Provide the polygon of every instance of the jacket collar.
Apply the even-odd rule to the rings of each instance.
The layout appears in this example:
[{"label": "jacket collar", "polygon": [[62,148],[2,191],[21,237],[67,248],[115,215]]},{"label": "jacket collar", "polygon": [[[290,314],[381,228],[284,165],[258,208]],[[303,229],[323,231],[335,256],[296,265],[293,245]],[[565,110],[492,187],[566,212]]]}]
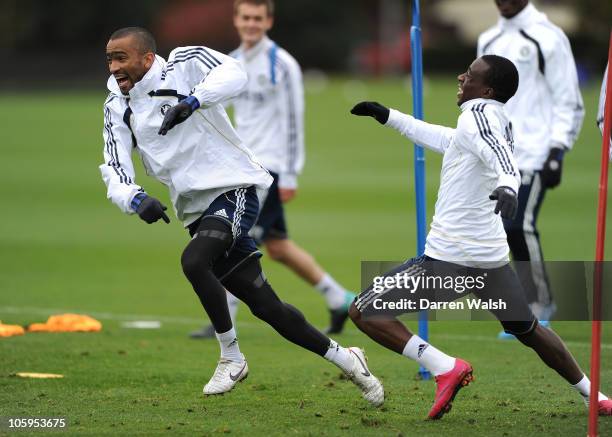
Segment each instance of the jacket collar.
[{"label": "jacket collar", "polygon": [[148,94],[151,91],[157,89],[160,81],[162,72],[166,65],[166,61],[160,56],[156,55],[155,61],[149,70],[141,80],[135,84],[133,88],[129,91],[129,95],[123,95],[120,90],[116,80],[111,74],[107,81],[107,87],[109,91],[123,98],[133,98]]},{"label": "jacket collar", "polygon": [[533,4],[528,3],[526,7],[519,13],[515,16],[509,19],[502,17],[499,18],[498,24],[502,30],[516,30],[523,29],[536,22],[541,21],[546,19],[546,15],[537,10]]},{"label": "jacket collar", "polygon": [[252,47],[248,49],[242,43],[239,49],[240,53],[244,58],[245,60],[250,61],[258,55],[263,51],[268,49],[273,43],[266,34],[257,44]]},{"label": "jacket collar", "polygon": [[477,98],[464,102],[460,107],[461,111],[463,112],[472,108],[476,105],[479,104],[484,103],[495,106],[503,107],[504,104],[496,100],[491,99]]}]

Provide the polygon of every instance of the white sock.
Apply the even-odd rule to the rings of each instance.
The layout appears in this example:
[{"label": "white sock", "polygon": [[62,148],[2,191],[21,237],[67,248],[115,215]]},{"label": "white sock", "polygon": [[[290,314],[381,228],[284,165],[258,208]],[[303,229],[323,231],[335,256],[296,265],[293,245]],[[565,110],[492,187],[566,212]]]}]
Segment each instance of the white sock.
[{"label": "white sock", "polygon": [[239,348],[238,341],[234,327],[228,331],[224,333],[215,333],[219,343],[221,351],[221,357],[232,361],[243,362],[243,357]]},{"label": "white sock", "polygon": [[329,309],[334,310],[342,307],[345,303],[346,297],[345,298],[346,292],[345,288],[338,283],[328,274],[325,272],[323,277],[315,287],[324,295]]},{"label": "white sock", "polygon": [[337,366],[345,372],[351,372],[353,365],[353,359],[348,349],[341,346],[333,340],[330,340],[330,344],[328,350],[323,357]]},{"label": "white sock", "polygon": [[407,343],[402,352],[403,355],[414,360],[420,365],[427,369],[431,373],[435,376],[445,373],[453,369],[455,362],[455,358],[447,355],[434,347],[425,341],[417,335],[413,335]]},{"label": "white sock", "polygon": [[[590,395],[591,383],[588,377],[585,374],[582,379],[576,384],[571,386],[575,389],[581,394],[584,399],[588,402]],[[599,392],[598,399],[599,401],[609,399],[605,395]]]},{"label": "white sock", "polygon": [[232,294],[226,291],[228,307],[231,319],[234,326],[235,328],[236,322],[236,316],[238,311],[238,307],[240,300],[237,298]]}]

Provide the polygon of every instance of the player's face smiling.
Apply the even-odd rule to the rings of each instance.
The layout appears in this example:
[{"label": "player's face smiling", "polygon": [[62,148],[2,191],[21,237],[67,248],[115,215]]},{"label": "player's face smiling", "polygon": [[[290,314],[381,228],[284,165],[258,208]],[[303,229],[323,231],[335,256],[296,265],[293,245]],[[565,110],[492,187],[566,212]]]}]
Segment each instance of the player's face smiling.
[{"label": "player's face smiling", "polygon": [[110,72],[116,79],[122,94],[127,95],[137,82],[141,80],[142,78],[151,67],[154,57],[153,53],[142,53],[138,45],[133,36],[126,36],[126,37],[110,40],[107,45],[106,50],[106,55],[108,67]]},{"label": "player's face smiling", "polygon": [[259,42],[271,28],[273,23],[273,18],[268,15],[268,11],[266,5],[257,5],[246,3],[242,3],[238,7],[234,17],[234,24],[240,37],[241,41],[247,48],[251,48]]},{"label": "player's face smiling", "polygon": [[509,19],[515,16],[524,9],[527,4],[528,4],[528,0],[495,0],[495,2],[501,15],[505,18]]},{"label": "player's face smiling", "polygon": [[492,98],[493,90],[485,84],[484,79],[486,73],[489,67],[486,62],[479,58],[474,61],[467,70],[466,72],[458,76],[459,87],[457,94],[457,103],[459,106],[467,101],[478,98]]}]

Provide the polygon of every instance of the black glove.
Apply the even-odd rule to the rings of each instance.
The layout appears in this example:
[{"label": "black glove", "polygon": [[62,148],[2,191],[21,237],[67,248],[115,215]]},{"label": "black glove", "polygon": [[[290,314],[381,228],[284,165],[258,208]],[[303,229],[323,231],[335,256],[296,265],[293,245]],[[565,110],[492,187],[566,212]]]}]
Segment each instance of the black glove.
[{"label": "black glove", "polygon": [[170,223],[170,218],[164,213],[168,209],[159,200],[144,193],[139,193],[133,198],[131,205],[142,220],[149,224],[156,222],[161,218],[167,223]]},{"label": "black glove", "polygon": [[563,158],[565,150],[563,148],[553,147],[550,151],[541,171],[541,179],[543,187],[548,188],[553,188],[559,185],[561,180]]},{"label": "black glove", "polygon": [[376,102],[360,102],[353,107],[350,112],[354,115],[361,116],[370,116],[376,119],[381,124],[386,124],[389,118],[390,110],[386,107]]},{"label": "black glove", "polygon": [[515,217],[518,205],[518,200],[516,192],[508,186],[500,186],[493,191],[489,197],[490,200],[497,200],[497,202],[494,211],[495,215],[501,212],[501,217],[504,219],[512,219]]},{"label": "black glove", "polygon": [[183,122],[192,115],[192,113],[200,107],[199,101],[193,96],[189,96],[181,102],[167,110],[163,121],[158,133],[160,135],[166,135],[168,131],[178,124]]}]

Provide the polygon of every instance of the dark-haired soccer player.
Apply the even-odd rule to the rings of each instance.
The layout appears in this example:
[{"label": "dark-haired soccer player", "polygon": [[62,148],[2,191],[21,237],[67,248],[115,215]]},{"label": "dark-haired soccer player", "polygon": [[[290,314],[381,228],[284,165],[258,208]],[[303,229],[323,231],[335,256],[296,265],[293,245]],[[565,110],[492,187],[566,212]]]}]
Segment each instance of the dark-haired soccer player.
[{"label": "dark-haired soccer player", "polygon": [[[505,331],[514,334],[521,342],[535,351],[546,364],[558,372],[587,400],[590,394],[590,383],[560,338],[552,331],[540,325],[528,306],[517,277],[509,265],[509,250],[501,218],[511,220],[517,209],[518,170],[513,156],[512,129],[504,110],[504,104],[515,94],[519,81],[517,69],[511,61],[500,56],[488,55],[476,59],[464,74],[458,75],[459,87],[457,95],[461,112],[455,129],[429,124],[373,102],[361,102],[350,111],[356,115],[374,117],[382,124],[392,127],[415,142],[444,155],[438,197],[424,256],[412,259],[384,276],[393,278],[396,274],[426,278],[449,274],[486,277],[486,288],[476,295],[501,300],[507,303],[508,311],[492,311],[500,321]],[[472,380],[472,367],[468,362],[445,354],[409,331],[395,316],[404,311],[397,311],[391,314],[377,311],[386,302],[396,303],[403,298],[416,302],[422,298],[449,301],[463,296],[454,290],[429,290],[425,287],[409,290],[391,286],[381,291],[371,286],[358,296],[350,310],[350,316],[359,328],[375,341],[393,351],[415,360],[435,376],[437,387],[434,404],[428,416],[436,420],[449,411],[455,394]],[[603,415],[612,415],[612,402],[599,393],[599,412]]]},{"label": "dark-haired soccer player", "polygon": [[176,214],[192,237],[182,255],[181,262],[184,273],[192,285],[215,328],[221,349],[221,357],[212,378],[204,387],[204,394],[220,394],[230,390],[248,375],[247,362],[240,349],[228,310],[225,288],[246,303],[254,315],[268,323],[286,339],[333,362],[360,388],[365,399],[377,407],[384,402],[383,386],[368,370],[363,351],[358,348],[343,348],[311,326],[297,309],[281,301],[271,287],[262,271],[256,246],[248,233],[256,219],[259,207],[258,191],[267,189],[272,179],[235,132],[221,103],[241,92],[247,81],[246,74],[237,60],[205,47],[181,47],[172,51],[168,62],[156,55],[155,41],[147,30],[133,27],[121,29],[112,34],[106,48],[106,57],[111,75],[107,83],[110,93],[104,105],[104,163],[100,167],[109,197],[125,213],[136,214],[148,224],[162,219],[169,224],[166,207],[136,184],[131,152],[134,147],[140,155],[147,172],[168,187]]},{"label": "dark-haired soccer player", "polygon": [[[289,237],[284,205],[297,195],[298,179],[305,161],[304,109],[303,80],[299,64],[287,51],[268,38],[267,34],[274,22],[274,0],[234,0],[234,24],[241,41],[240,47],[229,55],[241,62],[247,72],[248,82],[244,91],[232,101],[236,130],[274,179],[261,208],[259,216],[251,232],[256,242],[265,247],[268,257],[283,264],[324,296],[330,315],[330,324],[325,334],[337,334],[341,332],[348,317],[348,309],[355,295],[347,290],[326,271],[309,252]],[[215,337],[213,326],[207,326],[190,334],[194,338]],[[228,293],[228,302],[231,316],[234,321],[238,308],[237,298]]]}]

